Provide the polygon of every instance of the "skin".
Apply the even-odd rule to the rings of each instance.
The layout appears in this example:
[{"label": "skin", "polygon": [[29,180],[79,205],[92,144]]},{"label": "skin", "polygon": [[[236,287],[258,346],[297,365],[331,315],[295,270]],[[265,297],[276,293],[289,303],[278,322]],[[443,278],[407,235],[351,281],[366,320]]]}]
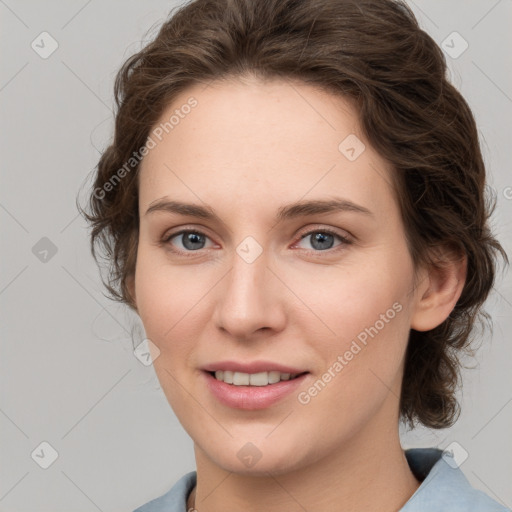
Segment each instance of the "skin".
[{"label": "skin", "polygon": [[[202,512],[335,510],[392,512],[402,507],[419,486],[405,459],[398,435],[399,400],[405,350],[410,329],[429,330],[440,324],[452,310],[463,288],[466,262],[452,262],[442,274],[426,269],[415,269],[405,242],[404,228],[392,184],[392,171],[362,135],[355,108],[349,101],[304,83],[279,80],[265,81],[246,78],[190,87],[170,104],[160,119],[164,121],[192,95],[199,103],[145,157],[141,165],[139,197],[140,230],[135,278],[130,288],[148,337],[161,351],[153,364],[164,392],[179,421],[194,441],[198,480],[194,495],[196,509]],[[310,371],[299,391],[307,391],[366,328],[372,326],[397,302],[402,308],[307,405],[299,402],[295,392],[265,410],[244,411],[223,405],[207,390],[200,367],[222,359],[249,360],[267,359]],[[275,216],[281,206],[301,200],[331,199],[336,195],[369,209],[371,214],[347,211],[298,217],[278,223]],[[149,206],[163,197],[213,208],[221,222],[160,211],[145,214]],[[354,133],[367,147],[353,162],[338,150],[339,143]],[[255,239],[264,252],[249,264],[235,250],[248,235]],[[163,239],[185,228],[199,230],[207,236],[188,249],[181,234],[164,243]],[[236,455],[250,441],[262,456],[252,467],[247,467]],[[352,242],[347,244],[335,237],[326,239],[328,249],[321,250],[311,235],[329,228]]]}]

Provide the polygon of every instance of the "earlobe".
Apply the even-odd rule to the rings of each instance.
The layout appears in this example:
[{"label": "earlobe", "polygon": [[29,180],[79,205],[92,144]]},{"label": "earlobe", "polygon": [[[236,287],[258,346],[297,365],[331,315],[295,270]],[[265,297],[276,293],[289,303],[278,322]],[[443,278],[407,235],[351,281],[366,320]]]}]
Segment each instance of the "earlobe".
[{"label": "earlobe", "polygon": [[438,261],[438,266],[433,266],[428,269],[428,274],[425,281],[425,286],[418,289],[419,294],[411,321],[411,328],[420,331],[428,331],[433,329],[446,320],[452,311],[461,295],[466,280],[467,264],[467,256],[456,256],[452,254],[450,259],[443,259]]}]

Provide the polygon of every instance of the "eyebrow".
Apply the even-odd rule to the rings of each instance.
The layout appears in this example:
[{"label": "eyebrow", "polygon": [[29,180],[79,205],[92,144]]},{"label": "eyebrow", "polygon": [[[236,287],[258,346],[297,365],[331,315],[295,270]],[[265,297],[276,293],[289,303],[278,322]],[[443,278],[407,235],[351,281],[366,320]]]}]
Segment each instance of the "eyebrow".
[{"label": "eyebrow", "polygon": [[[280,207],[277,212],[276,217],[277,221],[280,222],[298,217],[339,212],[355,212],[370,216],[374,216],[372,212],[366,208],[351,201],[340,198],[333,198],[324,200],[313,200],[299,201]],[[169,212],[223,223],[211,207],[169,200],[165,197],[152,202],[144,215],[158,211]]]}]

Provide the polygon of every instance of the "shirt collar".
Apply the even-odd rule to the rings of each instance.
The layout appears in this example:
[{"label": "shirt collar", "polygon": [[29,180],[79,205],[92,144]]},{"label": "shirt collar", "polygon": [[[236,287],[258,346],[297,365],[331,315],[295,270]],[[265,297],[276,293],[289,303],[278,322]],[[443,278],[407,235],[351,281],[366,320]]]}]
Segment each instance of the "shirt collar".
[{"label": "shirt collar", "polygon": [[405,450],[405,455],[412,472],[421,483],[419,487],[399,512],[439,512],[443,511],[458,512],[478,511],[487,512],[506,512],[507,510],[481,491],[475,489],[471,485],[459,467],[451,454],[436,448],[417,448]]},{"label": "shirt collar", "polygon": [[[511,512],[482,492],[473,488],[448,452],[435,448],[415,448],[404,451],[409,466],[421,485],[402,508],[398,512]],[[138,508],[133,512],[187,512],[187,497],[197,483],[197,471],[191,471],[180,478],[166,494]]]}]

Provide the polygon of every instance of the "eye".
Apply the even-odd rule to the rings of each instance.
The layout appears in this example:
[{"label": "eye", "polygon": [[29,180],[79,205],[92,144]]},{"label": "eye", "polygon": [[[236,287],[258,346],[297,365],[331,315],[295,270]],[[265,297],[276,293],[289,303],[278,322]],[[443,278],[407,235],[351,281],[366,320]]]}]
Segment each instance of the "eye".
[{"label": "eye", "polygon": [[[168,245],[173,252],[185,254],[196,252],[214,245],[208,236],[200,231],[194,230],[182,230],[176,233],[172,233],[161,240],[162,245]],[[309,241],[312,248],[312,252],[323,252],[332,249],[336,238],[341,242],[336,246],[334,246],[335,251],[337,247],[341,248],[352,243],[350,239],[330,229],[323,228],[309,231],[301,235],[300,240],[294,245],[297,246],[305,241]],[[206,245],[209,240],[211,245]],[[306,247],[301,247],[307,249]]]},{"label": "eye", "polygon": [[308,240],[313,248],[314,252],[319,252],[333,249],[334,239],[338,238],[340,242],[337,247],[351,244],[352,243],[349,239],[334,231],[329,229],[319,229],[310,231],[302,235],[299,243],[304,240]]},{"label": "eye", "polygon": [[163,240],[163,243],[173,245],[172,240],[176,239],[181,244],[181,248],[178,243],[177,252],[191,252],[199,250],[206,248],[205,247],[206,240],[209,240],[209,237],[203,233],[198,231],[188,230],[183,230],[177,233],[174,233]]}]

